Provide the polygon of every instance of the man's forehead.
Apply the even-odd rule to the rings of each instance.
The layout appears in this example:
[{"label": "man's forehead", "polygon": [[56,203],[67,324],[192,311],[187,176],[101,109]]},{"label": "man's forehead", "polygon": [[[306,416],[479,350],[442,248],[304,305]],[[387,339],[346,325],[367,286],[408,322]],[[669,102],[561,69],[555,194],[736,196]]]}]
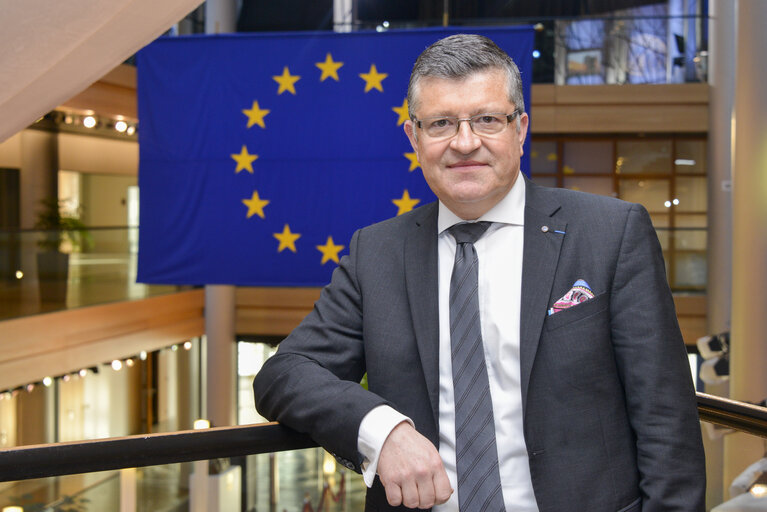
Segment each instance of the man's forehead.
[{"label": "man's forehead", "polygon": [[[484,112],[491,104],[505,107],[510,104],[505,74],[500,70],[489,70],[474,73],[465,77],[455,78],[449,78],[430,76],[423,78],[418,84],[415,96],[416,102],[415,108],[421,111],[420,115],[424,115],[424,110],[430,111],[435,108],[441,111],[434,115],[448,114],[448,112],[441,112],[442,108],[468,107],[478,111],[474,113]],[[489,91],[494,91],[490,95]]]},{"label": "man's forehead", "polygon": [[427,86],[452,85],[458,85],[470,82],[476,81],[495,80],[499,79],[506,80],[506,76],[502,69],[498,68],[488,68],[473,72],[464,76],[456,77],[447,77],[431,75],[423,76],[418,82],[418,86],[422,89]]}]

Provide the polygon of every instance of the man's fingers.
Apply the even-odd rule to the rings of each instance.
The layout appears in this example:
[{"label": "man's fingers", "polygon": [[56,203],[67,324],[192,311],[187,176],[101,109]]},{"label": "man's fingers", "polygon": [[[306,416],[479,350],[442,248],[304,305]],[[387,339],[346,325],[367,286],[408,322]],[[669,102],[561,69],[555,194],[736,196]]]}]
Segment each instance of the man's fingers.
[{"label": "man's fingers", "polygon": [[401,490],[399,486],[394,484],[390,484],[388,485],[384,485],[385,490],[388,503],[392,506],[398,506],[402,504],[402,494]]},{"label": "man's fingers", "polygon": [[419,489],[414,480],[407,480],[403,482],[401,487],[402,495],[402,505],[408,508],[418,508],[420,504],[420,500]]},{"label": "man's fingers", "polygon": [[453,492],[450,482],[444,468],[442,472],[435,475],[433,483],[434,483],[435,497],[434,503],[431,506],[445,503],[449,499]]},{"label": "man's fingers", "polygon": [[418,432],[407,422],[403,422],[392,430],[383,445],[378,464],[378,474],[385,488],[388,502],[393,506],[403,505],[409,508],[427,508],[446,502],[452,493],[450,483],[436,447]]}]

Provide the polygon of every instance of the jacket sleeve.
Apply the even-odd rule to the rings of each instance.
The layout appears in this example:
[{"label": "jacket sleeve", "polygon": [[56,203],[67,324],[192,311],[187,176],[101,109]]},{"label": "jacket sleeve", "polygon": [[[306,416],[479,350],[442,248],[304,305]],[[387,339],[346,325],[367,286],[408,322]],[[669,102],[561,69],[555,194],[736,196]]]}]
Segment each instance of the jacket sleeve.
[{"label": "jacket sleeve", "polygon": [[628,214],[612,285],[610,306],[612,338],[619,374],[623,381],[629,421],[636,435],[637,457],[644,511],[704,511],[705,483],[705,464],[694,390],[685,348],[678,325],[672,296],[667,283],[662,251],[648,214],[641,205],[633,205]]},{"label": "jacket sleeve", "polygon": [[384,399],[364,389],[359,383],[366,370],[362,335],[362,294],[356,272],[360,231],[350,241],[350,254],[342,258],[338,268],[334,271],[330,284],[324,288],[313,310],[291,334],[280,345],[276,354],[266,361],[253,383],[256,407],[260,414],[310,436],[317,442],[339,458],[348,468],[360,471],[361,456],[357,449],[359,425],[366,413],[375,407],[387,403]]}]

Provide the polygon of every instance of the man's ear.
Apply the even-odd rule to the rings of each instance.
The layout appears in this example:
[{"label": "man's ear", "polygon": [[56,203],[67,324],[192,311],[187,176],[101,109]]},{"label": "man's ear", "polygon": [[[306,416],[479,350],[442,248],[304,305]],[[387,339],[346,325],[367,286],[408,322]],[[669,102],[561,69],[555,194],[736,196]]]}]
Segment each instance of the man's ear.
[{"label": "man's ear", "polygon": [[519,123],[518,137],[520,148],[520,155],[522,155],[524,151],[523,148],[527,133],[529,124],[529,118],[526,112],[520,115],[519,119],[520,125]]},{"label": "man's ear", "polygon": [[404,124],[404,130],[409,140],[414,151],[418,154],[418,143],[417,136],[415,130],[415,123],[411,120],[407,120]]}]

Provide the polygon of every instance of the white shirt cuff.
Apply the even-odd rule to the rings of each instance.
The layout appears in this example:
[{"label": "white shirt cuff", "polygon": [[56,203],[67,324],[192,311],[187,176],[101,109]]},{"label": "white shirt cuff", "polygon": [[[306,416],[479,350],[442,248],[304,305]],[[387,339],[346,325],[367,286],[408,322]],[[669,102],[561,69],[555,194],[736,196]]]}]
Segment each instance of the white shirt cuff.
[{"label": "white shirt cuff", "polygon": [[358,434],[358,450],[363,457],[362,470],[363,479],[367,487],[371,487],[375,477],[380,453],[386,439],[391,432],[399,423],[406,421],[414,426],[412,420],[398,412],[390,406],[380,405],[368,412],[361,421]]}]

